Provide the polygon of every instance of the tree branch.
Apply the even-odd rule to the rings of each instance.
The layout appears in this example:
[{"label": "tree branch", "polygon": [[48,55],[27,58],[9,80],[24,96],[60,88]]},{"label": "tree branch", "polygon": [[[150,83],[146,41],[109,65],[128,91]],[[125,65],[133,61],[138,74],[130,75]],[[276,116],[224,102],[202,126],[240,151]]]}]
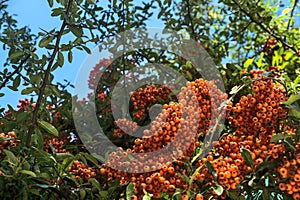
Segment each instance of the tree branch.
[{"label": "tree branch", "polygon": [[[67,23],[66,19],[64,19],[60,29],[56,37],[56,40],[55,47],[52,53],[50,60],[46,69],[44,78],[40,88],[36,105],[33,111],[32,123],[28,130],[26,142],[26,146],[30,146],[31,138],[32,135],[35,127],[37,126],[39,108],[40,108],[46,87],[47,86],[49,77],[51,73],[51,69],[57,53],[59,51],[59,47],[60,41]],[[72,0],[69,0],[68,3],[66,11],[67,16],[68,14],[71,6]]]},{"label": "tree branch", "polygon": [[[294,13],[296,7],[298,2],[298,0],[295,0],[294,5],[293,5],[290,17],[288,21],[287,27],[287,31],[289,31],[291,23]],[[286,36],[285,39],[286,41]]]},{"label": "tree branch", "polygon": [[250,18],[251,21],[256,24],[263,30],[272,36],[277,40],[281,42],[282,44],[296,53],[297,53],[297,49],[293,46],[284,41],[284,39],[280,36],[274,33],[273,30],[270,29],[266,27],[260,22],[253,17],[251,13],[248,12],[235,0],[232,1],[238,6],[240,11],[246,15],[246,16]]}]

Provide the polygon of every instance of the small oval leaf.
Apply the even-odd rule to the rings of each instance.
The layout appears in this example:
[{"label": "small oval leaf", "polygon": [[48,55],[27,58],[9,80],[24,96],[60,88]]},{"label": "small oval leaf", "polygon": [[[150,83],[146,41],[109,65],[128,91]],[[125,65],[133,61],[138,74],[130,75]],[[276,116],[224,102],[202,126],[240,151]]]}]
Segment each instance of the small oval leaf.
[{"label": "small oval leaf", "polygon": [[35,173],[31,171],[27,170],[21,170],[20,173],[29,175],[33,177],[37,177]]},{"label": "small oval leaf", "polygon": [[42,128],[50,134],[54,135],[54,136],[58,137],[59,134],[56,128],[51,124],[45,121],[41,120],[38,121],[38,122]]},{"label": "small oval leaf", "polygon": [[247,149],[243,148],[241,148],[241,153],[247,164],[253,169],[254,169],[254,166],[251,154]]}]

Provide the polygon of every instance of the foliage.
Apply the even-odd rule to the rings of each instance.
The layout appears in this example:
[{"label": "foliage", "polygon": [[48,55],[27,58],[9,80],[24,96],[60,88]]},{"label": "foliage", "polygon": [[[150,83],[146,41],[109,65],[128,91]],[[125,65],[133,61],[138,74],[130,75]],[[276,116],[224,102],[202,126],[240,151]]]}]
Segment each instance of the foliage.
[{"label": "foliage", "polygon": [[[299,1],[295,0],[289,2],[272,0],[266,1],[225,0],[215,1],[189,0],[185,1],[157,0],[137,2],[132,0],[108,1],[105,5],[98,0],[48,0],[51,16],[61,20],[60,28],[33,33],[29,27],[20,27],[13,14],[7,11],[9,0],[0,0],[0,41],[7,56],[0,74],[0,98],[5,95],[1,90],[7,88],[25,96],[16,108],[10,105],[7,110],[1,108],[0,121],[0,198],[5,199],[11,198],[18,199],[197,199],[299,199],[300,166],[300,90],[300,29],[295,25],[299,18]],[[117,151],[107,152],[106,163],[102,163],[89,153],[78,134],[73,121],[71,83],[54,83],[54,71],[68,62],[72,63],[74,51],[92,52],[89,48],[100,43],[102,48],[112,51],[124,47],[124,43],[113,45],[107,39],[111,36],[130,29],[147,27],[147,23],[154,19],[162,21],[165,27],[189,37],[198,42],[198,47],[190,47],[185,50],[191,51],[202,46],[214,60],[225,84],[225,93],[216,87],[217,83],[205,80],[194,68],[195,64],[180,56],[165,50],[139,49],[116,58],[100,59],[89,76],[89,88],[96,92],[83,99],[75,99],[79,109],[89,109],[88,100],[95,100],[98,121],[108,138],[121,149],[126,149],[125,155]],[[180,73],[188,80],[185,87],[178,88],[178,99],[167,85],[150,84],[133,91],[125,86],[119,91],[130,95],[129,111],[122,110],[121,119],[114,119],[111,106],[112,89],[120,78],[135,68],[142,70],[146,67],[145,63],[156,63],[167,64]],[[181,152],[174,149],[173,155],[180,155],[178,159],[169,161],[169,156],[159,158],[162,164],[158,170],[154,158],[147,158],[147,164],[131,157],[133,153],[151,152],[168,145],[174,138],[182,124],[194,127],[192,137],[189,131],[178,134],[182,141],[177,147],[187,147],[187,151]],[[226,116],[221,135],[205,157],[201,156],[205,146],[203,139],[211,134],[210,123],[218,128],[219,119],[211,119],[210,105],[214,104],[226,109]],[[178,101],[189,102],[196,100],[189,96],[191,91],[195,92],[200,109],[195,116],[188,118],[179,111],[184,106]],[[116,171],[114,165],[130,163],[134,163],[132,173]],[[136,138],[128,133],[140,132],[144,137]],[[156,113],[151,113],[154,104],[161,104]],[[132,74],[126,81],[130,84],[136,77]],[[197,117],[202,119],[201,124],[194,124]],[[144,35],[145,45],[152,41]],[[147,125],[147,129],[140,131],[139,127]],[[136,173],[140,169],[145,169],[145,173]],[[134,122],[128,121],[128,116],[133,118]],[[162,123],[162,117],[166,117],[166,123]],[[165,44],[162,40],[157,46]],[[95,148],[102,147],[95,143]],[[218,102],[213,94],[217,94]]]}]

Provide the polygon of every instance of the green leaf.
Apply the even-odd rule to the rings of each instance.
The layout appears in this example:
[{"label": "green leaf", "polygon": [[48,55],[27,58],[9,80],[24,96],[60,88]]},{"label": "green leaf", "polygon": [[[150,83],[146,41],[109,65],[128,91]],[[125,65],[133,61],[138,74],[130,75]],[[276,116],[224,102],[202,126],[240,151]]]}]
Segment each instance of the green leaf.
[{"label": "green leaf", "polygon": [[31,93],[36,90],[36,88],[30,87],[26,88],[24,88],[21,92],[22,95],[26,95]]},{"label": "green leaf", "polygon": [[70,31],[77,37],[79,38],[80,37],[84,34],[83,33],[82,29],[74,26],[70,27],[69,26]]},{"label": "green leaf", "polygon": [[6,87],[14,91],[18,91],[18,89],[12,86],[8,86]]},{"label": "green leaf", "polygon": [[73,56],[72,51],[69,51],[68,54],[68,62],[71,63],[73,59]]},{"label": "green leaf", "polygon": [[38,121],[38,122],[44,130],[48,132],[48,133],[53,135],[57,137],[58,137],[59,134],[56,128],[51,124],[45,121],[41,120]]},{"label": "green leaf", "polygon": [[252,79],[248,77],[245,76],[241,78],[241,80],[245,85],[249,85],[252,81]]},{"label": "green leaf", "polygon": [[300,81],[300,75],[298,75],[296,79],[294,81],[294,86],[293,88],[295,91],[298,86]]},{"label": "green leaf", "polygon": [[253,169],[254,169],[254,165],[253,160],[251,154],[247,149],[243,148],[241,148],[241,153],[247,164]]},{"label": "green leaf", "polygon": [[186,75],[188,80],[192,80],[193,78],[192,74],[188,71],[186,71]]},{"label": "green leaf", "polygon": [[288,139],[284,140],[285,146],[287,150],[295,152],[297,151],[295,147],[292,145],[292,141],[287,138]]},{"label": "green leaf", "polygon": [[263,52],[261,52],[260,54],[260,58],[259,56],[257,63],[256,61],[256,65],[258,66],[259,69],[262,65],[263,58],[265,53]]},{"label": "green leaf", "polygon": [[205,163],[206,166],[208,170],[213,176],[214,180],[218,181],[217,180],[217,177],[216,172],[213,167],[211,163],[209,163],[211,162],[207,160]]},{"label": "green leaf", "polygon": [[70,158],[71,157],[72,159],[73,155],[69,153],[56,153],[55,157],[56,159],[56,160],[60,161],[58,160],[63,160],[67,158]]},{"label": "green leaf", "polygon": [[103,199],[107,200],[108,195],[108,191],[103,190],[99,192],[100,198],[98,199],[102,199],[105,200]]},{"label": "green leaf", "polygon": [[195,177],[200,170],[201,170],[204,165],[199,166],[197,169],[196,169],[192,175],[189,180],[189,185],[191,186],[193,182]]},{"label": "green leaf", "polygon": [[27,170],[21,170],[20,173],[25,174],[26,174],[33,177],[37,177],[35,173],[31,171]]},{"label": "green leaf", "polygon": [[53,7],[53,0],[48,0],[48,3],[51,8]]},{"label": "green leaf", "polygon": [[283,102],[283,104],[288,105],[290,105],[296,101],[300,99],[300,94],[292,94],[286,102]]},{"label": "green leaf", "polygon": [[0,97],[3,97],[5,94],[4,93],[0,93]]},{"label": "green leaf", "polygon": [[194,68],[193,67],[190,61],[187,61],[186,64],[186,66],[190,69]]},{"label": "green leaf", "polygon": [[52,67],[51,70],[52,72],[56,70],[59,66],[60,65],[56,62]]},{"label": "green leaf", "polygon": [[177,188],[174,194],[173,194],[171,199],[174,200],[181,200],[181,195],[182,191],[181,190]]},{"label": "green leaf", "polygon": [[46,47],[54,38],[54,36],[48,36],[40,40],[39,44],[37,45],[42,48],[42,47]]},{"label": "green leaf", "polygon": [[24,123],[25,119],[29,119],[28,118],[31,113],[29,112],[20,112],[16,114],[16,122],[19,123]]},{"label": "green leaf", "polygon": [[101,191],[100,183],[94,178],[90,178],[89,181],[91,182],[92,186],[96,187],[98,190],[99,191]]},{"label": "green leaf", "polygon": [[58,97],[60,96],[60,92],[59,91],[55,85],[53,85],[50,87],[54,95]]},{"label": "green leaf", "polygon": [[86,46],[82,46],[83,49],[89,54],[91,54],[91,50],[87,47]]},{"label": "green leaf", "polygon": [[19,87],[21,79],[20,80],[20,76],[18,76],[14,79],[13,84],[14,89],[15,88]]},{"label": "green leaf", "polygon": [[126,200],[130,200],[132,198],[130,197],[134,195],[134,185],[131,183],[127,185],[129,186],[126,187]]},{"label": "green leaf", "polygon": [[226,190],[226,192],[229,198],[233,200],[246,200],[246,198],[244,196],[240,195],[239,194],[239,193],[234,191],[230,191]]},{"label": "green leaf", "polygon": [[37,128],[36,127],[35,133],[37,141],[37,144],[39,149],[43,149],[44,143],[44,139],[43,135],[39,129]]},{"label": "green leaf", "polygon": [[282,15],[285,15],[291,11],[291,8],[287,8],[282,11]]},{"label": "green leaf", "polygon": [[197,148],[198,150],[199,151],[195,153],[197,154],[192,158],[191,163],[193,163],[197,160],[199,160],[197,159],[201,156],[199,155],[202,155],[203,150],[202,146],[201,148]]},{"label": "green leaf", "polygon": [[59,66],[63,66],[64,64],[64,57],[62,53],[60,52],[58,52],[58,55],[57,62]]},{"label": "green leaf", "polygon": [[82,189],[80,191],[80,198],[81,200],[85,199],[86,195],[86,191]]},{"label": "green leaf", "polygon": [[247,60],[246,61],[244,64],[244,68],[247,70],[248,69],[250,65],[252,65],[255,58],[251,58]]},{"label": "green leaf", "polygon": [[143,200],[151,200],[151,196],[149,194],[145,194],[142,199]]},{"label": "green leaf", "polygon": [[64,13],[63,8],[59,7],[61,8],[56,8],[52,9],[52,11],[51,16],[55,17],[56,16],[62,15]]},{"label": "green leaf", "polygon": [[69,158],[65,158],[62,163],[63,164],[61,164],[63,169],[66,170],[70,167],[71,167],[74,161],[74,157],[67,157]]},{"label": "green leaf", "polygon": [[87,0],[87,2],[86,0],[87,4],[96,4],[94,0]]},{"label": "green leaf", "polygon": [[8,157],[8,161],[13,162],[11,163],[17,164],[18,163],[18,159],[17,158],[11,151],[5,149],[3,150],[7,157]]},{"label": "green leaf", "polygon": [[88,153],[79,153],[81,154],[88,160],[92,163],[97,166],[98,164],[99,166],[99,164],[96,158],[90,154]]},{"label": "green leaf", "polygon": [[12,60],[16,59],[20,57],[24,54],[23,51],[16,51],[10,55],[9,58]]},{"label": "green leaf", "polygon": [[278,140],[283,140],[287,138],[289,136],[281,133],[279,133],[273,136],[272,137],[270,141],[270,142],[274,143],[280,141]]},{"label": "green leaf", "polygon": [[300,119],[300,111],[297,109],[290,109],[288,114],[289,116],[294,117],[298,119]]}]

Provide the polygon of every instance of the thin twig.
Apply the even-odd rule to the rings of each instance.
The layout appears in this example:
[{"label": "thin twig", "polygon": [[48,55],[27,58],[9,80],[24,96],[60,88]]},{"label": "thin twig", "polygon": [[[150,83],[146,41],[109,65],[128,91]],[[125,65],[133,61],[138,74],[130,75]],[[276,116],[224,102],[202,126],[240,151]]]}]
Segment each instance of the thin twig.
[{"label": "thin twig", "polygon": [[[19,71],[23,66],[26,61],[30,58],[30,54],[29,54],[22,60],[21,60],[20,64],[18,66],[11,74],[7,76],[3,82],[2,82],[0,86],[0,90],[5,87],[7,83],[13,76],[19,72]],[[31,51],[34,52],[36,51],[36,48],[35,48]]]},{"label": "thin twig", "polygon": [[193,20],[191,15],[190,4],[189,0],[187,0],[188,15],[191,25],[192,33],[195,40],[197,40],[195,32]]},{"label": "thin twig", "polygon": [[29,83],[34,86],[34,85],[29,78],[28,78],[21,73],[22,72],[17,71],[17,73],[21,78]]},{"label": "thin twig", "polygon": [[[60,41],[67,23],[66,19],[64,19],[60,29],[57,35],[56,40],[55,47],[51,56],[50,60],[46,69],[44,78],[40,88],[36,105],[33,111],[32,123],[30,127],[29,128],[27,135],[26,146],[30,146],[31,138],[33,132],[35,127],[37,126],[38,116],[39,109],[41,105],[45,90],[47,86],[49,77],[51,73],[51,69],[57,53],[59,51],[59,47]],[[66,11],[67,16],[71,7],[72,0],[69,0],[68,3]]]},{"label": "thin twig", "polygon": [[270,29],[266,27],[260,22],[254,18],[252,14],[248,12],[235,0],[232,1],[237,5],[238,5],[239,8],[241,12],[243,12],[246,16],[250,18],[250,20],[256,24],[263,30],[274,37],[274,38],[282,43],[282,44],[296,53],[297,53],[297,49],[293,46],[284,41],[284,39],[280,36],[274,33],[273,30]]},{"label": "thin twig", "polygon": [[[287,27],[287,31],[289,31],[291,23],[294,13],[296,7],[298,2],[298,0],[295,0],[294,5],[293,5],[290,17],[288,21]],[[286,41],[286,37],[285,35],[285,39]]]}]

